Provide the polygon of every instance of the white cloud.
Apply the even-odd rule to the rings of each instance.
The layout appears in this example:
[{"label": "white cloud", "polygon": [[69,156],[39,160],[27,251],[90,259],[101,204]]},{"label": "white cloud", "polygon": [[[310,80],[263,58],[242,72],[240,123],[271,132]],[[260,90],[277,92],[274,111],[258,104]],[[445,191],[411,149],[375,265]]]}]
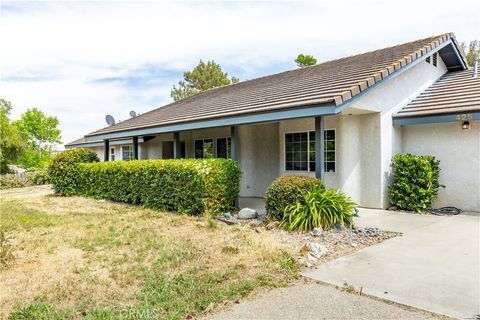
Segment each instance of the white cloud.
[{"label": "white cloud", "polygon": [[455,32],[459,41],[479,38],[479,6],[472,0],[445,1],[371,1],[242,2],[169,2],[165,1],[131,2],[2,2],[0,33],[2,47],[0,51],[0,96],[12,100],[17,118],[28,107],[37,106],[47,113],[60,117],[64,141],[73,140],[104,125],[104,115],[111,112],[118,118],[125,118],[131,108],[142,112],[170,101],[169,88],[181,78],[182,71],[195,65],[199,59],[216,59],[227,71],[244,79],[292,68],[294,57],[301,52],[313,54],[320,60],[326,60],[450,31]]}]

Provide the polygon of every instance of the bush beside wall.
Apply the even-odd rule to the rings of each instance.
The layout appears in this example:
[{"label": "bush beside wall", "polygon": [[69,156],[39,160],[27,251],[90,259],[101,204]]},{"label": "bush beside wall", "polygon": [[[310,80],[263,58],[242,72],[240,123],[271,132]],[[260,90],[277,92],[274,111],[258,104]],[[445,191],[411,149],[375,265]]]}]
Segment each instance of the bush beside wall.
[{"label": "bush beside wall", "polygon": [[296,204],[298,202],[303,203],[304,199],[304,194],[309,191],[311,191],[316,187],[324,189],[323,183],[318,179],[307,176],[283,176],[276,179],[269,187],[266,192],[266,210],[269,217],[279,220],[283,220],[284,211],[287,206]]},{"label": "bush beside wall", "polygon": [[[156,160],[122,161],[94,163],[78,163],[72,168],[71,162],[57,161],[53,160],[53,165],[61,164],[56,168],[50,171],[57,174],[52,180],[56,192],[66,195],[83,195],[129,203],[140,204],[151,208],[188,214],[199,214],[204,212],[205,206],[213,212],[217,213],[233,209],[234,201],[238,195],[240,187],[240,169],[235,161],[228,159],[208,159]],[[64,170],[72,171],[62,179],[62,175],[58,174]],[[92,160],[88,156],[86,160]],[[72,187],[67,188],[70,183]]]},{"label": "bush beside wall", "polygon": [[392,161],[392,165],[393,182],[389,188],[388,194],[389,194],[390,203],[401,209],[418,212],[423,212],[430,208],[433,201],[437,198],[439,188],[444,186],[439,183],[440,165],[440,161],[435,159],[435,157],[426,155],[421,156],[408,154],[402,155],[398,154],[393,157]]}]

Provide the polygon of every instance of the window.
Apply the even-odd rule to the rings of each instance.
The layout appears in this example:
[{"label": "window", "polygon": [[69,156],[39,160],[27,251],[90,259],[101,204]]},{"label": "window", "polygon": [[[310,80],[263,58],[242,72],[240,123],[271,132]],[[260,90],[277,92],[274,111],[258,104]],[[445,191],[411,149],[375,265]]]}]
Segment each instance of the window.
[{"label": "window", "polygon": [[199,159],[200,158],[213,158],[213,139],[204,139],[202,140],[195,140],[195,158]]},{"label": "window", "polygon": [[308,161],[308,148],[307,150],[308,142],[308,136],[306,131],[301,133],[289,133],[285,135],[285,141],[286,163],[286,170],[303,171],[308,171],[307,163]]},{"label": "window", "polygon": [[336,147],[335,143],[336,139],[336,133],[334,129],[330,129],[332,130],[325,130],[324,133],[324,172],[335,172],[336,170]]},{"label": "window", "polygon": [[231,139],[230,137],[228,138],[218,138],[217,141],[217,158],[231,158]]},{"label": "window", "polygon": [[437,64],[437,53],[434,53],[432,57],[432,62],[433,66],[435,66],[436,68]]},{"label": "window", "polygon": [[110,161],[115,161],[115,148],[113,147],[111,148],[110,149]]},{"label": "window", "polygon": [[[316,170],[315,165],[315,134],[314,130],[309,132],[291,133],[285,134],[285,170],[292,171],[306,171],[313,172]],[[336,161],[335,146],[335,132],[334,128],[329,130],[324,130],[324,172],[335,172],[336,168],[335,161]]]},{"label": "window", "polygon": [[133,146],[129,145],[131,146],[122,146],[122,160],[126,161],[131,160],[133,160]]}]

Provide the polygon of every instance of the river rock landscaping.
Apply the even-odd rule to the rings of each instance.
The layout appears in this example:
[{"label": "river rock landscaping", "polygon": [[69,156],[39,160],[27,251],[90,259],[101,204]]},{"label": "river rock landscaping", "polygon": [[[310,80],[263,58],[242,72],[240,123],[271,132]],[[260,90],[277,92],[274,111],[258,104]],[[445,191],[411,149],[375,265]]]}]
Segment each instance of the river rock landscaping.
[{"label": "river rock landscaping", "polygon": [[[254,209],[246,208],[232,215],[228,213],[218,219],[229,225],[236,225],[254,229],[258,233],[266,233],[271,234],[278,243],[291,249],[291,252],[296,252],[295,257],[300,266],[307,268],[312,268],[319,264],[356,251],[394,237],[402,235],[401,233],[382,230],[376,227],[354,228],[351,231],[342,226],[338,225],[329,230],[324,230],[321,228],[315,228],[310,233],[290,232],[280,229],[278,221],[269,221],[266,215],[258,215]],[[240,212],[249,212],[252,218],[248,219],[244,215],[240,216]]]}]

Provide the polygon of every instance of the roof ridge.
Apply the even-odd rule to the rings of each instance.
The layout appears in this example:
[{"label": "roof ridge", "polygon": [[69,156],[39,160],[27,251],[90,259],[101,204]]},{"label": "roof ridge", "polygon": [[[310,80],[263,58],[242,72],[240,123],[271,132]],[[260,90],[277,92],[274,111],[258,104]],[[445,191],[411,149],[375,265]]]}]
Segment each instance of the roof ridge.
[{"label": "roof ridge", "polygon": [[[414,52],[404,56],[388,66],[372,74],[335,97],[335,102],[337,106],[349,100],[361,92],[366,90],[375,84],[379,82],[414,61],[420,58],[437,47],[441,44],[451,39],[454,43],[458,50],[458,44],[453,33],[449,32],[435,36],[417,40],[405,43],[405,44],[430,39],[434,40],[420,49],[415,50]],[[394,45],[390,47],[386,47],[385,49],[395,47]],[[465,61],[463,54],[461,58]]]}]

